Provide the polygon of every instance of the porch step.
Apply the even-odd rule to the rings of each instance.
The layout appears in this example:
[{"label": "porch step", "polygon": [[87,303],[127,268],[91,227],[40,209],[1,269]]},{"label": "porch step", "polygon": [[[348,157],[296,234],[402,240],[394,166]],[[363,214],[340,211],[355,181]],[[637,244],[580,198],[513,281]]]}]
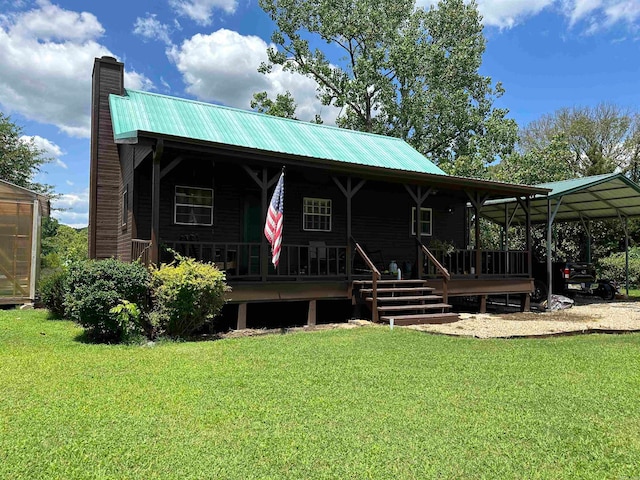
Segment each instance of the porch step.
[{"label": "porch step", "polygon": [[[383,293],[419,293],[424,292],[429,293],[434,291],[433,287],[425,287],[411,287],[389,288],[378,288],[377,290],[378,294]],[[374,290],[371,288],[361,288],[360,291],[363,294],[371,294]]]},{"label": "porch step", "polygon": [[443,310],[451,308],[451,305],[444,303],[431,303],[427,304],[421,304],[399,305],[388,305],[378,306],[378,311],[382,313],[384,312],[393,311],[421,310],[436,310],[441,309]]},{"label": "porch step", "polygon": [[380,322],[389,324],[392,317],[395,325],[401,326],[421,324],[434,324],[451,323],[459,320],[459,315],[456,313],[435,313],[431,314],[401,315],[396,316],[388,315],[380,317]]},{"label": "porch step", "polygon": [[[378,286],[379,285],[425,285],[427,281],[418,279],[404,279],[402,280],[381,280],[377,281]],[[372,285],[372,280],[354,280],[353,285],[363,286],[364,285]]]},{"label": "porch step", "polygon": [[[416,302],[423,301],[427,302],[440,301],[444,298],[439,295],[425,295],[423,296],[398,296],[394,297],[386,296],[381,296],[377,298],[377,302],[394,302],[405,301]],[[370,296],[365,299],[369,302],[373,301]]]}]

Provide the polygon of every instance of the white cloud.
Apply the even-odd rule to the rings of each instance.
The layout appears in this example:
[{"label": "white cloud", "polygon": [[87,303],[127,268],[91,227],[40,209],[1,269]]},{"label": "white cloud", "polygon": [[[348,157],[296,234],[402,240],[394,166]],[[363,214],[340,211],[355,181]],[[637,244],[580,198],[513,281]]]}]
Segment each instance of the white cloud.
[{"label": "white cloud", "polygon": [[170,0],[169,3],[176,12],[180,15],[188,17],[200,25],[206,26],[211,24],[213,14],[215,10],[220,10],[228,14],[234,14],[238,4],[237,0]]},{"label": "white cloud", "polygon": [[[566,17],[569,22],[569,26],[573,27],[580,22],[586,22],[585,33],[593,33],[604,28],[609,28],[619,23],[634,24],[640,20],[640,0],[530,0],[526,1],[508,0],[478,0],[478,8],[483,18],[484,25],[501,28],[511,28],[529,18],[538,14],[543,10],[552,8]],[[437,4],[437,0],[417,0],[417,6],[428,8],[432,5]]]},{"label": "white cloud", "polygon": [[219,102],[229,106],[248,109],[254,92],[266,91],[272,97],[279,93],[291,92],[298,106],[296,113],[301,120],[312,120],[316,114],[321,114],[325,123],[334,124],[339,111],[333,107],[322,106],[316,96],[316,83],[311,79],[298,74],[283,71],[279,66],[274,67],[271,73],[264,75],[257,71],[260,64],[267,60],[267,42],[256,36],[244,36],[234,31],[221,29],[209,35],[198,34],[184,41],[181,46],[175,46],[167,52],[170,59],[180,71],[187,86],[187,91],[201,100]]},{"label": "white cloud", "polygon": [[[0,104],[6,110],[19,113],[27,118],[43,123],[56,125],[60,130],[71,136],[88,137],[90,133],[90,111],[91,68],[95,57],[114,56],[109,50],[97,41],[105,30],[94,15],[69,11],[41,0],[37,8],[24,12],[7,14],[0,17]],[[145,76],[135,72],[125,72],[125,84],[133,88],[148,88],[152,84]]]},{"label": "white cloud", "polygon": [[88,223],[89,197],[89,190],[85,189],[84,191],[64,194],[52,201],[52,208],[53,206],[52,216],[62,223],[76,228],[85,227]]},{"label": "white cloud", "polygon": [[133,33],[139,35],[148,40],[158,40],[168,45],[173,44],[170,37],[171,31],[169,25],[161,23],[156,17],[156,15],[148,13],[146,18],[138,17],[135,22]]},{"label": "white cloud", "polygon": [[44,156],[51,158],[54,163],[62,168],[67,169],[68,165],[59,158],[65,154],[61,148],[61,147],[47,139],[38,135],[32,136],[23,135],[19,138],[23,142],[28,143],[32,142],[36,148],[44,152]]}]

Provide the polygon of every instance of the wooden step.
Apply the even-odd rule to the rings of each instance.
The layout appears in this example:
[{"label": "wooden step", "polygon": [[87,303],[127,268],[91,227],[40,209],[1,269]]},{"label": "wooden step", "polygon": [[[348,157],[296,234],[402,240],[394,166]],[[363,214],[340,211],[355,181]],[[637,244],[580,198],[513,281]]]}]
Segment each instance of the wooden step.
[{"label": "wooden step", "polygon": [[[405,279],[403,280],[380,280],[376,283],[379,285],[388,285],[392,284],[403,285],[411,285],[409,284],[418,285],[425,285],[427,281],[418,279]],[[372,285],[372,280],[354,280],[352,285]]]},{"label": "wooden step", "polygon": [[[443,297],[439,295],[426,295],[424,296],[405,296],[391,297],[383,296],[377,298],[378,302],[389,302],[408,301],[413,302],[426,301],[431,302],[438,301],[442,300]],[[365,299],[369,302],[373,300],[370,296]]]},{"label": "wooden step", "polygon": [[451,305],[444,303],[431,303],[429,304],[419,304],[397,305],[384,305],[377,308],[379,312],[395,311],[418,310],[428,310],[447,309],[451,308]]},{"label": "wooden step", "polygon": [[[414,293],[427,292],[433,292],[435,288],[431,287],[423,286],[425,287],[410,287],[388,288],[378,288],[377,291],[379,293],[409,293],[416,292]],[[373,289],[369,288],[363,288],[359,290],[363,294],[368,294],[373,292]]]},{"label": "wooden step", "polygon": [[422,324],[434,324],[451,323],[459,320],[459,315],[456,313],[434,313],[432,314],[400,315],[396,316],[388,315],[380,317],[379,321],[383,323],[390,323],[392,317],[394,321],[394,325],[400,326]]}]

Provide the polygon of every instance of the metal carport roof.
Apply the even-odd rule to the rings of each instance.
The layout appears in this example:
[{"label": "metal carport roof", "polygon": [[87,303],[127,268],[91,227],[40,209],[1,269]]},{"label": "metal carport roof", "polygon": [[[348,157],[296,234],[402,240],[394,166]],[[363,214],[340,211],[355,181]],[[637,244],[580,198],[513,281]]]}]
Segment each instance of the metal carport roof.
[{"label": "metal carport roof", "polygon": [[[535,195],[530,199],[531,211],[531,223],[548,223],[548,201],[551,201],[552,209],[557,211],[553,217],[555,222],[603,219],[611,218],[640,217],[640,186],[626,177],[621,173],[614,173],[535,185],[538,187],[552,189],[548,195]],[[507,217],[509,223],[524,223],[527,215],[516,197],[511,199],[487,201],[480,210],[480,215],[498,224],[504,224]]]}]

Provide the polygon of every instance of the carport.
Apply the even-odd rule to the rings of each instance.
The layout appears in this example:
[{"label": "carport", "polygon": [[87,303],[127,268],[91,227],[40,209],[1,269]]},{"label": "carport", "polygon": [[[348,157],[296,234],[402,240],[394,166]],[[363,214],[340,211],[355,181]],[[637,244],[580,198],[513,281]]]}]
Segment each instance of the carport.
[{"label": "carport", "polygon": [[503,226],[507,236],[509,227],[515,224],[525,225],[527,214],[529,208],[531,224],[547,224],[547,263],[548,305],[551,301],[552,287],[552,258],[551,254],[552,228],[554,222],[564,222],[581,221],[587,235],[587,261],[591,262],[591,220],[617,219],[621,221],[625,235],[626,279],[626,287],[628,296],[629,237],[628,230],[628,219],[632,217],[640,217],[640,186],[620,173],[614,173],[541,184],[536,187],[551,189],[548,195],[536,195],[531,197],[528,202],[518,198],[485,202],[479,215]]}]

